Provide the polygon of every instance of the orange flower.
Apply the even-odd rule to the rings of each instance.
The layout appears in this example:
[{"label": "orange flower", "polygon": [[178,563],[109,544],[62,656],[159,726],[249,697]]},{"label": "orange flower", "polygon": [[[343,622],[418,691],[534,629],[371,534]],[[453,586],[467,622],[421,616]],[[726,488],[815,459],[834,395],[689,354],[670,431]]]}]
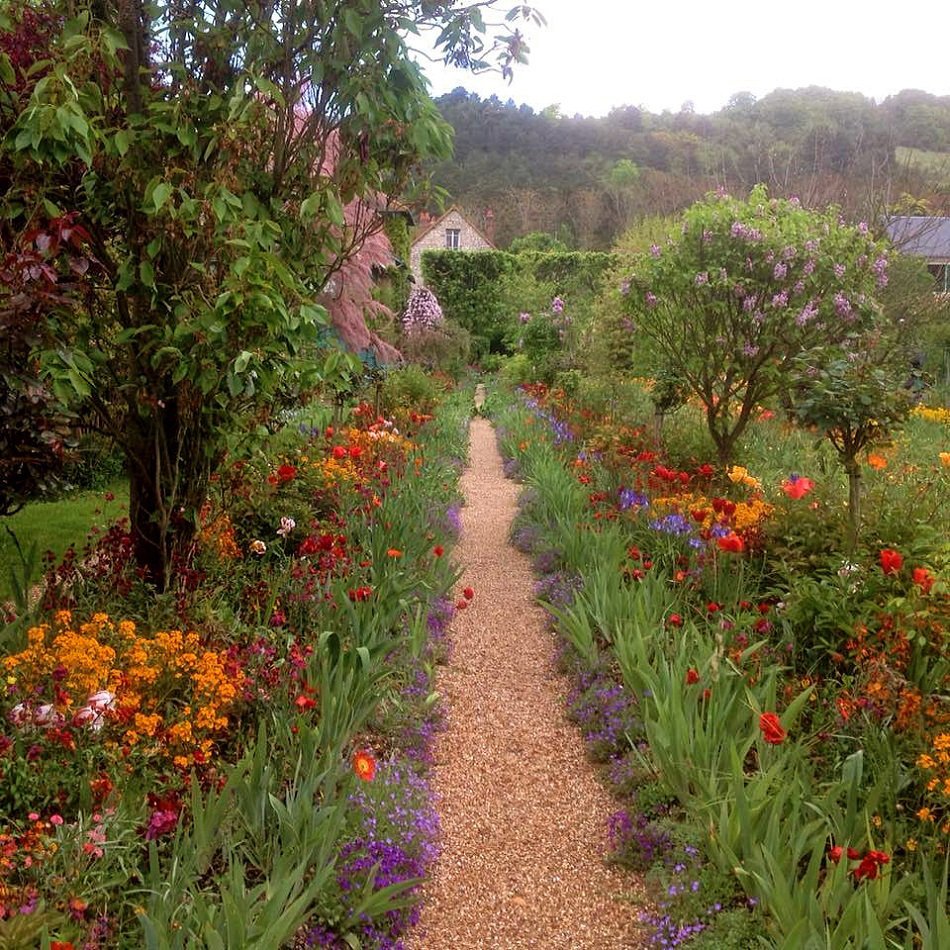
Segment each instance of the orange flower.
[{"label": "orange flower", "polygon": [[399,558],[403,556],[403,552],[401,550],[394,548],[389,548],[387,551],[387,556],[391,558]]},{"label": "orange flower", "polygon": [[368,782],[373,780],[375,775],[377,764],[376,760],[373,754],[366,750],[360,750],[355,753],[353,757],[353,769],[356,775],[362,780]]},{"label": "orange flower", "polygon": [[882,455],[873,453],[867,455],[867,461],[868,465],[876,470],[881,470],[887,467],[888,462],[887,458]]}]

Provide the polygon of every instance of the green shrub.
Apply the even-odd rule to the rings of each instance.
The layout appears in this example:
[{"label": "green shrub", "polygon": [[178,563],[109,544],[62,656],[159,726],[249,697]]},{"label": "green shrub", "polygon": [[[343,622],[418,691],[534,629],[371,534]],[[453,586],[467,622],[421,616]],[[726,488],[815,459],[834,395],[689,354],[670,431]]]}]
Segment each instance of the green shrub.
[{"label": "green shrub", "polygon": [[441,400],[442,390],[436,381],[421,366],[410,364],[388,374],[382,385],[381,394],[381,409],[387,414],[391,414],[395,409],[411,410],[422,413],[432,413]]}]

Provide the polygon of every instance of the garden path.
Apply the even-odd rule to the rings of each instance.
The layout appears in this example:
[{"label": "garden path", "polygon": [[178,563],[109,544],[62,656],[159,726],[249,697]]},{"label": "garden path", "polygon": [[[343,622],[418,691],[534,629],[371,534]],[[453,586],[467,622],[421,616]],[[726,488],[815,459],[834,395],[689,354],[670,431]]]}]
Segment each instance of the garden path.
[{"label": "garden path", "polygon": [[606,819],[614,806],[586,758],[580,733],[565,717],[563,697],[569,685],[555,668],[555,645],[532,593],[533,577],[529,559],[508,544],[508,530],[516,510],[518,486],[505,478],[490,423],[475,417],[470,429],[470,464],[463,476],[462,536],[455,552],[464,572],[459,586],[475,588],[474,600],[452,621],[453,654],[436,682],[447,708],[447,729],[437,738],[434,783],[442,825],[441,856],[423,889],[422,918],[408,945],[413,950],[522,950],[611,950],[645,945],[636,923],[641,892],[630,893],[638,883],[629,875],[604,865]]}]

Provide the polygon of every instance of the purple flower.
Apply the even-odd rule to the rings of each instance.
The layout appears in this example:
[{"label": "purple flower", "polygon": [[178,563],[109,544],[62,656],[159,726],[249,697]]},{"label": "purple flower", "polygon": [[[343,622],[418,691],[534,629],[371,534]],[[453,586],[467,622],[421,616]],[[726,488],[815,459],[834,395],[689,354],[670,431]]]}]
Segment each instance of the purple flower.
[{"label": "purple flower", "polygon": [[552,301],[551,306],[552,313],[559,314],[564,311],[564,302],[559,296],[555,296]]},{"label": "purple flower", "polygon": [[652,309],[656,307],[657,303],[657,297],[653,293],[648,291],[645,295],[645,302],[648,308]]},{"label": "purple flower", "polygon": [[701,272],[696,274],[694,282],[696,286],[708,284],[709,277],[707,272]]},{"label": "purple flower", "polygon": [[662,250],[657,244],[653,243],[650,248],[650,253],[652,257],[657,258],[661,257]]},{"label": "purple flower", "polygon": [[781,280],[786,277],[788,269],[785,263],[780,262],[775,264],[773,271],[773,278],[776,280]]},{"label": "purple flower", "polygon": [[775,294],[772,298],[771,304],[774,309],[782,309],[786,307],[788,303],[788,291],[782,291],[781,293]]},{"label": "purple flower", "polygon": [[837,263],[833,265],[833,270],[836,278],[840,279],[844,276],[846,269],[844,264]]},{"label": "purple flower", "polygon": [[850,300],[844,293],[839,291],[834,297],[835,312],[839,317],[846,318],[852,315],[852,308]]}]

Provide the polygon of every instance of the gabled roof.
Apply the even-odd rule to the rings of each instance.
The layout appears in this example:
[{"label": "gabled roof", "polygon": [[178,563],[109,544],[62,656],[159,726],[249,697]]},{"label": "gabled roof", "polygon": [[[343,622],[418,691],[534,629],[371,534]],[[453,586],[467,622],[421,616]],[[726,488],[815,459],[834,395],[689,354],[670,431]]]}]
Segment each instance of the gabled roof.
[{"label": "gabled roof", "polygon": [[453,205],[444,212],[441,216],[424,227],[412,238],[412,244],[414,245],[443,222],[452,212],[457,213],[486,243],[489,247],[494,248],[495,246],[484,234],[480,229],[475,226],[464,212],[458,206]]},{"label": "gabled roof", "polygon": [[930,260],[950,260],[950,217],[916,216],[898,216],[890,219],[886,225],[887,235],[900,252],[907,254],[922,257]]}]

